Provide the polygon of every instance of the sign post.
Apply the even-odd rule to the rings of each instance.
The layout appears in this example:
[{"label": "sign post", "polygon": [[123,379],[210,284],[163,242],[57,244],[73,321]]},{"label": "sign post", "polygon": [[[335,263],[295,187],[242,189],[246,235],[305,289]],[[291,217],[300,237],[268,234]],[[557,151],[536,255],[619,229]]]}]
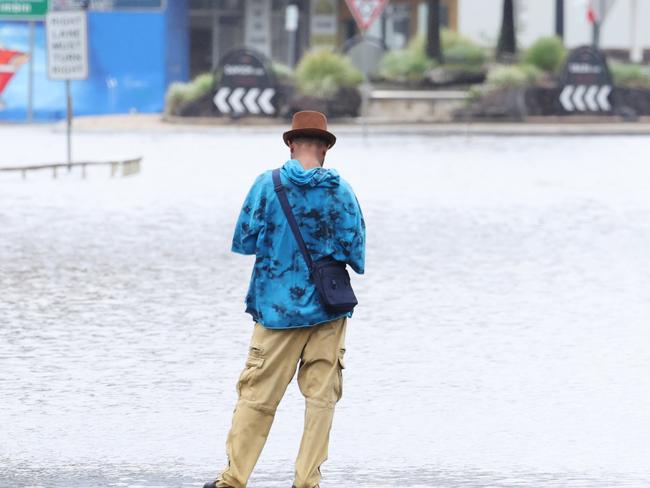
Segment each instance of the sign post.
[{"label": "sign post", "polygon": [[29,21],[29,59],[28,82],[27,119],[30,123],[33,119],[33,94],[35,35],[35,21],[42,20],[48,11],[49,4],[49,0],[0,0],[0,20]]},{"label": "sign post", "polygon": [[[388,0],[346,0],[346,3],[356,22],[361,32],[362,39],[361,42],[365,42],[366,31],[380,16],[388,3]],[[369,74],[366,68],[363,72],[364,80],[362,87],[362,105],[361,112],[364,120],[363,125],[363,132],[365,137],[367,131],[367,126],[365,119],[368,112],[370,93],[372,88],[369,79]]]},{"label": "sign post", "polygon": [[85,11],[54,11],[47,14],[46,20],[48,69],[48,75],[51,80],[64,80],[66,87],[67,143],[67,161],[70,166],[72,162],[71,137],[72,128],[73,108],[70,84],[71,80],[85,80],[88,75],[87,17]]},{"label": "sign post", "polygon": [[299,18],[299,10],[297,5],[291,4],[286,7],[285,14],[285,29],[289,34],[288,57],[289,61],[288,65],[293,68],[296,64],[295,60],[296,56],[296,41]]}]

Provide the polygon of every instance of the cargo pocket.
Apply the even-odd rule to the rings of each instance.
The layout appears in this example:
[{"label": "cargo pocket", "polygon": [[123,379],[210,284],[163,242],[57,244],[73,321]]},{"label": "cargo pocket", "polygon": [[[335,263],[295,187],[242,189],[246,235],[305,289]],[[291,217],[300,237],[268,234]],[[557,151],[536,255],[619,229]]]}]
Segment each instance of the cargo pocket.
[{"label": "cargo pocket", "polygon": [[249,399],[253,399],[253,387],[258,370],[261,369],[264,363],[263,350],[256,346],[251,346],[245,363],[245,367],[241,374],[237,383],[237,392],[239,396],[243,396]]},{"label": "cargo pocket", "polygon": [[340,348],[338,355],[338,361],[337,370],[338,380],[337,397],[337,401],[341,399],[343,392],[343,377],[342,370],[345,369],[344,355],[346,350],[344,348]]}]

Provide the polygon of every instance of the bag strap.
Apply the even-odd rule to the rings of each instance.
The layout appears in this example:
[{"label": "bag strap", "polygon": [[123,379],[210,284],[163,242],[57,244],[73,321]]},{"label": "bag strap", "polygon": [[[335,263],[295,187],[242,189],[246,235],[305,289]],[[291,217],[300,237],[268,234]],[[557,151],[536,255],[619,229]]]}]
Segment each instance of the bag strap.
[{"label": "bag strap", "polygon": [[313,268],[313,262],[305,244],[294,215],[292,211],[283,186],[281,182],[280,173],[280,169],[274,169],[272,174],[274,189],[279,200],[282,208],[302,254],[307,265],[308,269],[311,275]]}]

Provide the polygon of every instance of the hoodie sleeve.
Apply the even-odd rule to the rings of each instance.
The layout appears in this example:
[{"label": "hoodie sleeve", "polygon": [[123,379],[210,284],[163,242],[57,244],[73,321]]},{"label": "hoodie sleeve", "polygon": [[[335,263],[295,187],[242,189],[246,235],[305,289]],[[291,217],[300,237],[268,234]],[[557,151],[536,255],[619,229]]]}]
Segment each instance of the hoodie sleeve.
[{"label": "hoodie sleeve", "polygon": [[365,221],[357,198],[354,195],[354,201],[356,209],[356,215],[354,223],[354,230],[352,234],[351,249],[349,260],[349,264],[356,273],[360,274],[364,274],[365,270],[365,243],[366,239],[365,232],[366,232]]},{"label": "hoodie sleeve", "polygon": [[256,179],[245,200],[235,227],[232,245],[232,251],[236,253],[245,254],[255,254],[257,246],[257,237],[264,224],[267,199],[266,197],[264,181],[265,173]]},{"label": "hoodie sleeve", "polygon": [[357,274],[363,274],[365,271],[365,221],[358,201],[351,187],[344,182],[342,182],[343,193],[341,199],[343,206],[341,214],[343,218],[339,225],[337,225],[338,230],[336,250],[333,257],[350,265]]}]

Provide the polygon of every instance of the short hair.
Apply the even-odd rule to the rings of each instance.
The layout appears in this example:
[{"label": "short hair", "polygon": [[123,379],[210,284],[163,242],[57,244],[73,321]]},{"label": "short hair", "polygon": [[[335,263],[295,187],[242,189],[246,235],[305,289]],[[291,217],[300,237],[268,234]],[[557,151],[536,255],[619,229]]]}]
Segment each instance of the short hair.
[{"label": "short hair", "polygon": [[329,146],[328,142],[323,138],[316,137],[312,136],[298,136],[290,140],[291,143],[300,144],[318,145]]}]

